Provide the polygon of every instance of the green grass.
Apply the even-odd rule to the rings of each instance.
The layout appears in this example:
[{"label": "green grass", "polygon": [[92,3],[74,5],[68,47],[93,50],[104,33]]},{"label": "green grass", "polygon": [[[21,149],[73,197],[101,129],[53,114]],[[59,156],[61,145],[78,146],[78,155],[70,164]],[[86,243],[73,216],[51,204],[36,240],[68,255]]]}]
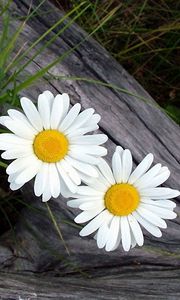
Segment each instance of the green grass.
[{"label": "green grass", "polygon": [[[171,0],[167,1],[145,0],[136,1],[130,0],[125,1],[111,0],[105,0],[103,1],[98,0],[94,1],[89,1],[90,6],[87,10],[78,20],[79,25],[89,33],[108,16],[114,10],[116,10],[111,19],[105,24],[101,28],[94,36],[112,55],[118,62],[124,66],[152,96],[173,118],[176,122],[180,123],[180,107],[179,96],[180,88],[179,86],[180,76],[178,64],[178,50],[180,50],[180,2]],[[65,2],[64,9],[68,10],[82,1],[69,0]],[[57,5],[63,1],[55,1]]]},{"label": "green grass", "polygon": [[[64,17],[59,20],[54,24],[46,31],[34,42],[24,51],[22,44],[16,54],[12,54],[18,44],[20,35],[23,30],[25,25],[31,17],[33,17],[40,7],[47,0],[42,0],[39,4],[35,9],[28,13],[28,14],[13,34],[13,35],[9,33],[10,23],[14,21],[13,17],[10,15],[9,10],[12,1],[9,1],[8,5],[2,6],[0,10],[0,14],[2,15],[2,21],[3,29],[0,35],[0,99],[0,103],[8,102],[14,106],[18,106],[18,93],[22,90],[28,87],[48,72],[48,70],[61,61],[75,49],[71,49],[34,74],[25,79],[17,84],[22,73],[28,65],[32,63],[34,59],[56,40],[59,35],[70,26],[73,22],[77,20],[79,16],[85,12],[89,5],[86,1],[81,2],[81,3],[67,13]],[[52,31],[65,21],[69,17],[71,17],[59,32],[48,40],[44,40],[51,34]],[[27,54],[30,54],[32,49],[35,49],[35,53],[31,58],[31,55],[25,64],[23,60]],[[36,49],[36,45],[41,44],[40,49]],[[97,30],[95,28],[94,32]]]}]

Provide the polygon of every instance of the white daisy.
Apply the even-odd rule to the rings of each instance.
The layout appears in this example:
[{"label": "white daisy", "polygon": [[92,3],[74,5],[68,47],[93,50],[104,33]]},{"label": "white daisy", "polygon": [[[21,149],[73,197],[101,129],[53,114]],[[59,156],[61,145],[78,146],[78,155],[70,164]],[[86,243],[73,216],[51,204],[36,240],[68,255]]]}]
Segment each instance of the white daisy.
[{"label": "white daisy", "polygon": [[70,101],[68,94],[58,94],[55,98],[50,91],[46,91],[38,96],[38,108],[36,108],[32,101],[25,97],[21,98],[21,104],[24,113],[13,109],[8,110],[9,116],[4,116],[0,118],[0,123],[9,129],[13,133],[4,133],[0,135],[0,150],[6,150],[2,155],[2,159],[15,159],[7,168],[8,179],[11,190],[16,190],[20,188],[35,176],[34,191],[36,196],[42,195],[42,200],[47,201],[52,197],[57,198],[60,193],[67,197],[68,192],[76,192],[77,187],[81,182],[81,178],[97,177],[98,173],[95,166],[99,161],[99,157],[107,154],[107,150],[100,145],[107,141],[107,136],[103,134],[87,135],[83,135],[99,128],[97,125],[100,119],[99,115],[94,113],[94,109],[90,108],[80,113],[81,106],[78,102],[69,110]]},{"label": "white daisy", "polygon": [[144,242],[143,233],[141,227],[143,227],[155,237],[161,237],[162,234],[160,228],[166,228],[167,226],[164,219],[174,219],[176,214],[173,210],[176,204],[168,199],[180,196],[179,191],[163,187],[156,187],[166,181],[170,174],[170,172],[167,167],[162,167],[160,163],[149,169],[153,161],[153,154],[148,154],[136,168],[132,173],[132,157],[131,152],[127,149],[123,150],[119,145],[112,158],[112,170],[102,157],[98,166],[99,170],[99,177],[95,180],[91,181],[87,186],[79,186],[77,192],[73,197],[77,199],[68,201],[69,207],[79,208],[83,211],[75,218],[75,222],[82,223],[90,221],[80,232],[80,236],[87,236],[96,232],[95,238],[97,241],[97,246],[102,249],[104,246],[106,251],[111,251],[116,249],[122,240],[123,250],[127,251],[136,245],[142,246]]}]

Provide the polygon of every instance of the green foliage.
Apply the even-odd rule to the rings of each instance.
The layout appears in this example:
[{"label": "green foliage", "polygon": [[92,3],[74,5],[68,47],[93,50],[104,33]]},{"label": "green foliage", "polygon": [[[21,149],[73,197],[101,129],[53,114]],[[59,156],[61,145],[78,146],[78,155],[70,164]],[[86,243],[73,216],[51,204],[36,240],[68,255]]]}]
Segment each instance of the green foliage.
[{"label": "green foliage", "polygon": [[180,124],[180,108],[176,107],[175,105],[169,104],[168,104],[165,109],[166,113],[171,117],[179,124]]},{"label": "green foliage", "polygon": [[[163,108],[176,122],[180,123],[179,112],[179,78],[178,51],[180,48],[180,38],[179,36],[180,24],[179,20],[180,2],[171,0],[167,1],[142,0],[138,1],[129,0],[125,1],[111,0],[97,1],[89,1],[91,5],[86,12],[78,19],[79,25],[89,32],[95,27],[101,23],[103,19],[115,9],[117,9],[108,23],[104,24],[96,34],[96,39],[131,73]],[[80,1],[70,0],[69,8],[82,2]]]},{"label": "green foliage", "polygon": [[[8,102],[16,106],[18,105],[18,94],[22,89],[26,88],[41,77],[53,66],[64,59],[73,49],[64,54],[42,69],[35,74],[24,80],[25,81],[20,80],[22,72],[25,70],[28,65],[32,63],[34,59],[56,40],[59,35],[70,26],[75,21],[82,15],[89,6],[86,1],[81,1],[81,3],[71,10],[55,23],[22,53],[24,46],[23,44],[14,57],[12,57],[12,51],[16,49],[16,46],[19,41],[19,37],[24,28],[27,21],[37,12],[40,7],[45,1],[44,0],[30,13],[29,13],[23,22],[22,21],[13,36],[9,32],[10,22],[16,21],[9,14],[9,7],[12,1],[9,1],[9,3],[1,7],[2,21],[3,29],[0,36],[0,51],[0,91],[1,89],[0,99],[1,103]],[[48,40],[44,38],[48,38],[52,31],[65,21],[69,17],[71,17],[61,29],[47,41]],[[36,52],[25,62],[22,60],[28,55],[33,48]],[[35,48],[37,44],[40,44],[40,42],[44,45],[37,49]],[[18,81],[21,84],[17,84]]]}]

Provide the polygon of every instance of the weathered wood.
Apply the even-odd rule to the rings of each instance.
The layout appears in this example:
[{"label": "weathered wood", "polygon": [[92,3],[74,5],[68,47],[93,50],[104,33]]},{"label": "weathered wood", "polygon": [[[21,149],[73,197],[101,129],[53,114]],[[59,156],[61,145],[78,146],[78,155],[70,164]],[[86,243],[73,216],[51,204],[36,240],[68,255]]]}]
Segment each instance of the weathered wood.
[{"label": "weathered wood", "polygon": [[[59,199],[50,201],[50,206],[63,234],[67,246],[72,254],[68,256],[47,213],[46,205],[34,197],[31,185],[22,189],[25,201],[32,206],[31,209],[24,209],[15,228],[16,236],[15,242],[11,232],[6,233],[0,240],[0,270],[6,272],[1,274],[0,293],[3,299],[16,299],[20,296],[24,300],[36,293],[38,299],[111,299],[156,299],[180,299],[179,277],[180,255],[179,251],[180,235],[180,218],[168,222],[168,229],[164,231],[163,238],[159,239],[152,237],[145,232],[146,240],[144,248],[136,248],[125,254],[120,248],[112,253],[108,253],[102,250],[98,250],[95,241],[91,238],[80,238],[78,234],[79,228],[72,222],[75,212],[66,206],[66,200],[61,197]],[[60,64],[54,67],[51,72],[55,75],[75,76],[100,80],[106,83],[111,83],[147,99],[147,103],[121,92],[100,85],[71,80],[57,81],[53,79],[42,79],[32,87],[22,93],[35,100],[42,90],[48,89],[55,93],[60,92],[68,92],[71,96],[72,104],[80,102],[83,108],[93,107],[101,114],[100,131],[104,132],[110,137],[107,146],[109,150],[108,157],[109,161],[116,144],[130,148],[137,163],[150,151],[155,155],[155,162],[160,162],[168,166],[172,172],[171,179],[167,180],[167,185],[178,188],[178,180],[179,168],[178,164],[180,145],[180,134],[178,126],[161,111],[156,106],[154,101],[144,89],[94,40],[91,38],[86,41]],[[63,33],[51,47],[36,58],[26,71],[26,76],[34,73],[49,62],[80,42],[87,35],[75,24]],[[21,35],[21,43],[28,41],[26,47],[63,15],[63,14],[50,3],[46,1],[42,7],[40,13],[29,21]],[[14,0],[14,11],[21,16],[27,14],[29,0]],[[15,21],[14,28],[18,25],[20,21]],[[34,6],[40,1],[33,1]],[[175,210],[179,213],[179,207]],[[30,274],[25,276],[19,274]],[[29,56],[33,55],[33,50]]]},{"label": "weathered wood", "polygon": [[[133,299],[137,300],[152,299],[158,299],[163,300],[168,299],[172,300],[179,299],[180,295],[180,290],[178,294],[176,289],[179,282],[178,273],[172,269],[165,269],[164,273],[158,270],[152,272],[151,268],[137,267],[134,272],[126,266],[125,273],[123,269],[123,274],[117,270],[117,274],[94,279],[82,279],[77,276],[59,277],[52,277],[47,272],[46,276],[39,276],[32,274],[21,275],[19,274],[8,274],[0,273],[0,299],[15,300],[46,300],[50,299],[57,300],[65,299],[80,300],[78,299],[97,300],[102,299],[109,300],[109,299],[113,300],[117,299],[122,300],[129,300]],[[143,281],[144,285],[142,289],[142,271],[144,275]],[[6,285],[9,287],[9,291],[5,290]]]}]

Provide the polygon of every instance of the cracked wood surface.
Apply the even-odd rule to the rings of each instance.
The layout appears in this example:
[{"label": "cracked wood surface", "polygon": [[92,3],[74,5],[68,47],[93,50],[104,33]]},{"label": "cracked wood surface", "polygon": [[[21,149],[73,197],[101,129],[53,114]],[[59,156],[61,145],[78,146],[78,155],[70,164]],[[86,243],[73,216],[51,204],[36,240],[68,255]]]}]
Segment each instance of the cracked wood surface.
[{"label": "cracked wood surface", "polygon": [[[61,277],[52,278],[47,273],[46,277],[34,275],[16,275],[0,273],[0,279],[1,283],[0,290],[0,299],[13,300],[46,300],[50,299],[54,300],[61,299],[68,299],[77,300],[82,299],[109,300],[127,300],[136,299],[141,300],[148,299],[158,299],[162,300],[169,299],[178,299],[180,296],[180,291],[177,294],[176,287],[179,283],[178,273],[172,269],[166,269],[164,276],[162,272],[158,270],[152,272],[151,269],[146,269],[146,274],[144,268],[137,271],[135,278],[131,268],[129,271],[127,266],[123,273],[118,272],[110,277],[104,276],[97,279],[88,279],[76,277],[71,275],[65,278]],[[143,282],[144,284],[144,289],[142,289],[142,271],[144,274]],[[9,285],[9,291],[5,292],[4,286]],[[38,280],[38,292],[36,288]],[[132,281],[134,285],[134,289],[132,286]],[[157,284],[160,287],[157,289]],[[165,296],[168,294],[169,298]]]},{"label": "cracked wood surface", "polygon": [[[66,252],[48,215],[46,205],[34,197],[31,183],[22,189],[25,200],[32,209],[24,209],[21,213],[15,229],[16,240],[11,232],[7,232],[0,240],[0,299],[51,299],[115,299],[179,299],[180,295],[179,278],[180,254],[179,250],[180,234],[179,217],[172,221],[168,221],[168,228],[163,232],[163,236],[160,240],[145,233],[145,245],[141,248],[136,248],[125,254],[120,248],[110,254],[102,250],[98,250],[95,242],[91,237],[83,238],[78,237],[79,226],[75,225],[72,221],[77,211],[67,208],[65,199],[61,197],[55,200],[51,200],[49,204],[60,227],[65,241],[70,252],[70,257]],[[71,76],[89,78],[113,84],[147,99],[147,103],[135,97],[98,84],[91,84],[84,81],[64,80],[58,81],[49,76],[36,82],[33,86],[21,94],[36,100],[39,93],[46,89],[50,89],[53,93],[66,92],[70,94],[72,105],[79,101],[83,108],[93,107],[102,117],[100,124],[100,132],[105,132],[109,137],[109,141],[105,144],[108,148],[108,160],[110,160],[116,145],[119,144],[131,150],[137,164],[149,151],[155,155],[155,161],[167,165],[171,171],[171,178],[167,181],[167,185],[173,188],[178,188],[180,137],[179,127],[161,111],[156,106],[154,101],[144,89],[96,42],[91,37],[59,64],[52,68],[51,73],[55,75]],[[80,42],[87,35],[75,23],[63,33],[45,52],[34,59],[32,64],[28,66],[25,76],[33,74],[38,70]],[[27,47],[60,18],[63,14],[47,0],[38,15],[33,17],[26,25],[24,31],[21,35],[21,43],[27,42]],[[21,16],[27,14],[29,0],[14,0],[14,14]],[[18,27],[19,21],[14,21],[14,28]],[[33,6],[37,5],[40,1],[33,1]],[[31,50],[29,57],[33,55],[35,50]],[[179,213],[179,207],[175,210]]]}]

